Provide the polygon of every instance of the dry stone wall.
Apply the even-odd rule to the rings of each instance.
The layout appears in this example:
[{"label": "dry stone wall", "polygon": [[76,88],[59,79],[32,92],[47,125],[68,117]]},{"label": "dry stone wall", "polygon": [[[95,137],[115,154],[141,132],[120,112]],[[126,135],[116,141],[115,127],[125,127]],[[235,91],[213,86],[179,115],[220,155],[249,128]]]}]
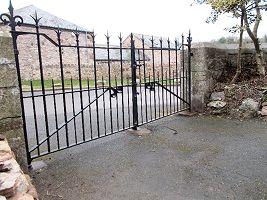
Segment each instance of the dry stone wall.
[{"label": "dry stone wall", "polygon": [[31,178],[28,175],[24,174],[22,170],[17,162],[15,157],[7,141],[3,135],[0,135],[0,190],[0,199],[3,200],[21,200],[19,199],[27,200],[31,200],[38,199],[37,191],[31,182]]},{"label": "dry stone wall", "polygon": [[[230,45],[226,45],[222,46],[209,43],[198,43],[193,46],[192,50],[193,54],[192,61],[192,110],[195,111],[202,112],[210,95],[210,93],[214,87],[215,84],[219,82],[225,82],[234,75],[236,68],[237,51],[237,46]],[[242,59],[242,69],[243,71],[242,76],[255,72],[256,64],[255,53],[252,45],[243,50]],[[264,48],[264,58],[267,64],[267,52]],[[246,73],[247,70],[250,73]]]}]

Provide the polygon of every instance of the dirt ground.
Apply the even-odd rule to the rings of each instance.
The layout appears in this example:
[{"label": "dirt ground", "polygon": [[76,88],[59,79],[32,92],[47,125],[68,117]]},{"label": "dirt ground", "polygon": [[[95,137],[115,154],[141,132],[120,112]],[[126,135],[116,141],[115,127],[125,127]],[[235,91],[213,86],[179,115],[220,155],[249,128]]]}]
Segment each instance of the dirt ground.
[{"label": "dirt ground", "polygon": [[[267,76],[264,78],[254,77],[250,80],[244,80],[231,85],[226,83],[217,83],[214,88],[214,92],[219,92],[224,91],[225,93],[225,97],[226,107],[221,110],[221,112],[218,112],[219,115],[230,118],[242,118],[242,115],[236,115],[236,113],[232,110],[238,109],[244,99],[249,98],[251,98],[260,103],[264,102],[262,101],[267,101],[267,94],[263,95],[263,88],[267,87]],[[210,115],[214,114],[212,109],[207,107],[204,113],[206,115]],[[267,118],[259,115],[258,115],[253,116],[263,121],[267,121]],[[228,89],[225,88],[227,87]]]}]

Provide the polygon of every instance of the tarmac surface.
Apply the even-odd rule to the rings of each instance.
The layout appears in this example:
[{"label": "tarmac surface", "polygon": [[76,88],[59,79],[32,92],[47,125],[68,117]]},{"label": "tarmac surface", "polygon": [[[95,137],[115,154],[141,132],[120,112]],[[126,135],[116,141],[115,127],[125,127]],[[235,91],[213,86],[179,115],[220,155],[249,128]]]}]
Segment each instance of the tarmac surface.
[{"label": "tarmac surface", "polygon": [[151,130],[151,133],[140,136],[125,131],[93,142],[88,143],[41,158],[48,165],[44,168],[30,172],[41,200],[131,200],[222,200],[226,199],[233,200],[267,200],[267,123],[260,121],[241,121],[225,119],[214,117],[183,117],[175,115],[149,124],[141,127]]}]

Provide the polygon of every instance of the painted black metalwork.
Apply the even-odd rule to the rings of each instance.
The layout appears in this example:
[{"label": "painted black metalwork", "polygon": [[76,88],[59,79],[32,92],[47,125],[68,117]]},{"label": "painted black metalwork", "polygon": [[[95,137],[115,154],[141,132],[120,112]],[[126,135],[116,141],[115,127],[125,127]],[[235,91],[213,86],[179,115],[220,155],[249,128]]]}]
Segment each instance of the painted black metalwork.
[{"label": "painted black metalwork", "polygon": [[[19,16],[14,16],[14,10],[10,1],[9,14],[2,14],[0,18],[3,23],[11,27],[11,31],[19,84],[27,157],[29,165],[33,159],[114,134],[130,128],[135,129],[139,126],[185,110],[191,110],[191,45],[192,39],[190,31],[187,39],[182,34],[181,45],[176,39],[173,44],[170,39],[144,36],[140,38],[133,33],[124,39],[120,33],[119,38],[119,46],[110,45],[110,35],[106,35],[106,45],[97,45],[95,41],[96,36],[93,32],[86,38],[90,40],[87,44],[83,44],[83,33],[76,30],[68,31],[59,28],[49,35],[43,32],[39,22],[43,19],[36,14],[32,17],[35,23],[34,28],[30,31],[17,31],[15,26],[23,26],[23,19]],[[26,81],[22,79],[17,45],[25,35],[36,40],[32,47],[37,49],[37,58],[39,79],[30,81],[30,91],[24,91],[23,85]],[[54,61],[58,64],[57,77],[49,78],[48,68],[45,63],[45,41],[55,48],[55,54],[58,59]],[[65,65],[66,55],[74,60],[73,74],[69,75]],[[105,52],[105,58],[98,59],[99,50]],[[68,44],[63,37],[67,32],[69,36]],[[91,59],[89,63],[84,63],[86,50],[87,59]],[[27,49],[20,49],[20,51],[27,51]],[[73,54],[65,55],[69,51]],[[30,66],[31,62],[26,64]]]},{"label": "painted black metalwork", "polygon": [[[53,99],[54,109],[55,113],[54,111],[55,120],[56,130],[57,130],[58,130],[58,117],[57,106],[55,87],[54,81],[52,78],[52,85]],[[60,149],[60,145],[59,132],[57,131],[57,135],[56,133],[57,137],[57,148]],[[77,135],[76,130],[76,123],[74,120],[75,135]],[[31,87],[31,91],[33,92],[33,87]],[[32,95],[33,100],[34,99],[34,95]],[[36,113],[34,119],[36,120]],[[37,141],[39,142],[39,140],[37,137]],[[37,124],[34,126],[37,127]],[[32,82],[31,80],[31,84],[32,86]]]},{"label": "painted black metalwork", "polygon": [[171,55],[170,46],[170,41],[168,37],[167,41],[168,51],[168,78],[169,80],[167,84],[168,85],[170,89],[169,89],[171,92],[169,92],[169,101],[170,113],[172,113],[172,97],[171,93],[172,93],[171,88],[172,90],[171,85],[171,57],[170,53]]},{"label": "painted black metalwork", "polygon": [[[142,36],[142,47],[141,51],[143,52],[143,66],[144,80],[143,80],[145,84],[147,82],[146,67],[147,67],[146,63],[145,54],[145,40],[143,34]],[[145,103],[145,111],[146,121],[148,121],[148,117],[147,115],[148,111],[147,100],[147,90],[145,90],[144,92],[145,94],[145,98],[144,96],[145,100],[144,99]],[[142,123],[144,123],[143,121]]]},{"label": "painted black metalwork", "polygon": [[[93,46],[93,58],[94,62],[93,60],[94,72],[94,84],[95,90],[96,102],[96,106],[97,122],[97,129],[98,137],[100,137],[100,133],[99,120],[99,104],[97,96],[98,97],[97,81],[97,73],[96,58],[96,53],[95,38],[96,35],[93,32],[92,36]],[[104,92],[103,93],[104,95]]]},{"label": "painted black metalwork", "polygon": [[138,74],[139,80],[138,78],[139,82],[139,88],[138,88],[140,92],[140,107],[141,119],[142,123],[144,122],[143,109],[143,98],[142,83],[141,65],[142,66],[141,62],[142,60],[141,61],[140,49],[137,50],[138,56]]},{"label": "painted black metalwork", "polygon": [[31,88],[31,97],[33,109],[34,120],[35,132],[36,139],[36,143],[38,147],[37,149],[37,153],[40,154],[39,139],[38,123],[37,122],[36,106],[35,102],[34,93],[33,85],[32,81],[30,82]]},{"label": "painted black metalwork", "polygon": [[191,113],[192,108],[191,101],[192,95],[191,93],[192,89],[192,85],[190,84],[192,84],[191,80],[192,82],[191,78],[192,80],[191,75],[191,58],[193,55],[191,48],[192,39],[191,35],[191,31],[189,31],[189,34],[187,39],[188,55],[188,81],[189,79],[188,84],[189,85],[188,92],[188,102],[190,102],[189,106],[189,110]]},{"label": "painted black metalwork", "polygon": [[82,110],[81,114],[82,122],[81,120],[82,124],[82,131],[83,141],[87,140],[85,138],[85,127],[84,123],[83,101],[82,83],[82,79],[81,66],[81,61],[80,48],[79,33],[76,28],[76,31],[74,32],[76,39],[77,58],[78,70],[79,89],[80,91],[80,109]]},{"label": "painted black metalwork", "polygon": [[[154,40],[153,35],[151,39],[152,57],[152,73],[153,77],[152,75],[153,82],[155,82],[156,75],[155,74],[155,55],[154,44]],[[153,91],[154,102],[154,106],[155,104],[156,106],[156,98],[155,87],[154,85],[153,90],[150,89],[150,93],[151,91]],[[156,107],[155,105],[154,107],[154,118],[156,118],[156,115],[157,111]],[[151,96],[151,92],[150,94],[150,98]],[[149,76],[150,78],[150,75]],[[150,100],[151,102],[151,99]]]},{"label": "painted black metalwork", "polygon": [[[91,140],[93,138],[93,134],[92,121],[92,115],[91,100],[90,86],[90,82],[88,77],[87,80],[87,87],[88,93],[87,91],[88,95],[88,104],[90,105],[88,110],[89,114],[89,122],[90,124],[89,123],[90,132],[90,136]],[[103,96],[104,99],[104,94]],[[104,91],[102,92],[104,93]]]},{"label": "painted black metalwork", "polygon": [[[162,37],[160,40],[160,60],[161,76],[161,83],[163,86],[164,82],[163,83],[164,79],[163,63],[163,54]],[[163,116],[165,116],[165,107],[164,94],[164,90],[165,89],[161,88],[162,98],[162,104]]]},{"label": "painted black metalwork", "polygon": [[63,66],[63,59],[62,54],[63,54],[62,50],[61,41],[61,34],[62,32],[58,29],[59,30],[55,30],[57,36],[58,42],[57,47],[58,45],[59,60],[60,70],[62,91],[63,103],[64,119],[65,125],[66,141],[67,146],[69,146],[69,140],[68,133],[69,133],[67,121],[67,114],[66,99],[65,82],[64,75],[65,77]]},{"label": "painted black metalwork", "polygon": [[136,70],[137,66],[135,54],[135,42],[133,38],[133,34],[131,34],[131,68],[132,86],[132,96],[133,114],[133,129],[137,130],[138,124],[138,99],[137,94],[138,96],[137,89],[137,81]]},{"label": "painted black metalwork", "polygon": [[121,128],[125,129],[125,109],[124,111],[125,106],[123,105],[125,105],[124,100],[124,89],[123,91],[124,82],[123,65],[123,52],[122,48],[123,42],[122,44],[123,40],[122,42],[123,39],[121,33],[120,34],[118,38],[119,38],[120,47],[119,45],[120,49],[119,48],[120,52],[120,73],[121,85],[122,101],[121,99],[122,111],[122,117],[123,117],[122,121],[123,127]]},{"label": "painted black metalwork", "polygon": [[17,41],[18,34],[16,31],[16,26],[20,26],[23,24],[23,20],[21,16],[14,16],[14,9],[11,0],[10,0],[9,9],[8,7],[9,13],[10,14],[6,14],[6,13],[0,15],[0,20],[6,25],[10,26],[12,39],[13,41],[13,47],[15,60],[16,66],[17,76],[19,81],[18,83],[19,87],[21,104],[21,108],[23,123],[23,128],[25,135],[24,139],[25,139],[26,146],[27,160],[29,165],[29,167],[32,160],[30,154],[29,155],[29,150],[28,141],[26,124],[25,113],[25,109],[23,103],[23,96],[21,79],[21,75],[19,65],[20,67],[19,60],[19,54],[18,50]]},{"label": "painted black metalwork", "polygon": [[103,109],[104,117],[103,115],[104,119],[104,122],[103,120],[104,124],[104,131],[105,129],[104,134],[107,135],[107,130],[106,115],[106,106],[105,99],[105,95],[104,91],[105,93],[104,84],[104,80],[103,75],[101,81],[102,79],[102,88],[103,92],[102,90],[103,94]]},{"label": "painted black metalwork", "polygon": [[[75,115],[75,102],[74,91],[73,80],[71,77],[71,92],[72,108],[72,113],[74,117]],[[77,130],[76,119],[75,117],[73,123],[74,127],[72,128],[74,128],[75,140],[76,145],[78,143],[77,136]],[[84,131],[83,133],[83,139],[84,137]],[[53,87],[54,89],[54,86]],[[58,127],[57,128],[58,130]]]},{"label": "painted black metalwork", "polygon": [[44,113],[45,121],[45,125],[46,135],[48,139],[47,140],[47,151],[50,152],[51,150],[50,146],[49,129],[48,117],[47,110],[47,105],[45,93],[46,93],[44,82],[44,73],[42,55],[41,40],[39,32],[39,22],[41,19],[41,17],[40,19],[35,11],[35,16],[31,16],[35,23],[36,34],[37,44],[37,48],[39,64],[40,74],[41,84],[41,88],[43,104]]}]

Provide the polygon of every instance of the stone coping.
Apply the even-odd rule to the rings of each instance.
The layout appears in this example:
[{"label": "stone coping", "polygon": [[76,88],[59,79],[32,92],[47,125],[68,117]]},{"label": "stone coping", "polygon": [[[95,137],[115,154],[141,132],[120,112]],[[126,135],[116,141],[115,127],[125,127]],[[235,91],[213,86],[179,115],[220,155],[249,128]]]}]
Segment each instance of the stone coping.
[{"label": "stone coping", "polygon": [[[228,50],[237,51],[238,49],[238,44],[224,44],[209,42],[197,42],[192,44],[192,48],[213,48],[217,49]],[[249,51],[254,52],[255,47],[254,46],[252,43],[245,43],[242,48],[245,50]],[[267,53],[267,43],[262,43],[261,46],[262,50],[266,53]]]}]

